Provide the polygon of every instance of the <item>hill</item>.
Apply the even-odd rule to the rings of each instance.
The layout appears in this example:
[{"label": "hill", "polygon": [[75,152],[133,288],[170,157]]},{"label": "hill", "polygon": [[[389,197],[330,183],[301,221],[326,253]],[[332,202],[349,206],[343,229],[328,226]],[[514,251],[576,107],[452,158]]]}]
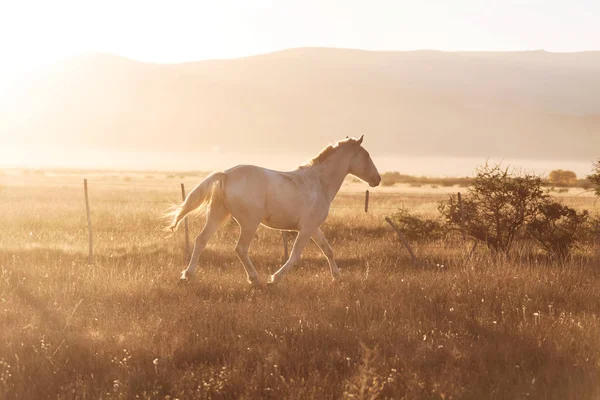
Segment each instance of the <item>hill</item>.
[{"label": "hill", "polygon": [[587,160],[597,159],[600,142],[600,52],[552,53],[541,51],[507,53],[418,51],[408,52],[383,52],[322,48],[302,48],[231,60],[219,60],[167,65],[145,63],[106,54],[88,54],[58,63],[1,98],[0,107],[0,137],[4,143],[15,145],[57,145],[82,149],[95,148],[136,150],[205,151],[215,147],[235,151],[268,152],[315,152],[328,142],[349,135],[366,134],[369,150],[382,154],[506,157]]}]

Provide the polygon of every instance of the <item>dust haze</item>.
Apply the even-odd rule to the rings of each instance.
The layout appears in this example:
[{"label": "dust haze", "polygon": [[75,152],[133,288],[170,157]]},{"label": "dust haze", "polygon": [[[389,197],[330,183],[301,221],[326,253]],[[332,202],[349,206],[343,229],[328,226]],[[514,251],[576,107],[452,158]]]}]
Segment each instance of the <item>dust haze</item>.
[{"label": "dust haze", "polygon": [[371,150],[383,170],[432,175],[464,175],[486,159],[504,160],[521,167],[544,173],[556,167],[574,170],[580,175],[586,174],[600,144],[600,104],[597,100],[600,84],[596,77],[600,64],[600,52],[552,53],[541,51],[519,52],[445,52],[433,51],[379,52],[322,48],[302,48],[237,59],[171,64],[144,63],[107,54],[87,54],[60,62],[11,87],[0,99],[0,137],[3,144],[1,165],[6,166],[96,167],[182,169],[217,169],[240,163],[261,163],[276,169],[293,168],[331,142],[348,135],[364,134]]}]

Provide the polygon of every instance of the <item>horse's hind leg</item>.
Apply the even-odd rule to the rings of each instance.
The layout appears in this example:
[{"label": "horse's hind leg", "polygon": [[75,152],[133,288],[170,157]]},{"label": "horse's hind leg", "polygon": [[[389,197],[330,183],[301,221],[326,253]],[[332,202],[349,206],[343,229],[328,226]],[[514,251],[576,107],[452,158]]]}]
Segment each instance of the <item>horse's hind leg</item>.
[{"label": "horse's hind leg", "polygon": [[188,266],[181,274],[181,279],[184,280],[190,277],[195,271],[201,253],[205,248],[209,240],[218,229],[226,218],[229,216],[229,212],[224,205],[214,202],[211,206],[209,213],[207,214],[205,226],[200,234],[196,237],[193,252]]},{"label": "horse's hind leg", "polygon": [[322,251],[328,261],[333,279],[337,279],[340,275],[340,271],[334,259],[334,255],[332,249],[320,228],[318,228],[312,236],[313,241],[315,242]]},{"label": "horse's hind leg", "polygon": [[255,234],[259,224],[257,223],[244,222],[238,221],[240,228],[240,235],[235,250],[246,271],[248,282],[252,284],[258,284],[259,282],[257,273],[255,268],[248,255],[249,246]]}]

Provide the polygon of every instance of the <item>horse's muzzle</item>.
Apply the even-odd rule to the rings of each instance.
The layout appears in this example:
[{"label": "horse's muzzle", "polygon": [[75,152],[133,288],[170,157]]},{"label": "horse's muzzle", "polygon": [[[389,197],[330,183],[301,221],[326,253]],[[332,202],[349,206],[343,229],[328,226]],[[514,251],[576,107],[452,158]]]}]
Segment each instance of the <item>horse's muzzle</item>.
[{"label": "horse's muzzle", "polygon": [[376,179],[368,183],[370,187],[375,187],[379,185],[381,181],[381,176],[378,175]]}]

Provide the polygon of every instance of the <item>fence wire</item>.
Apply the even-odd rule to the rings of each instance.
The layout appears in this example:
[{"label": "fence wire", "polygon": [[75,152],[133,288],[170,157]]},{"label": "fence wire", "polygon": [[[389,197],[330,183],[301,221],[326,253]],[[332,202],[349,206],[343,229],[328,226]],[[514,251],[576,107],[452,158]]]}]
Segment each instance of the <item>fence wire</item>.
[{"label": "fence wire", "polygon": [[[452,192],[434,193],[424,192],[420,193],[402,192],[389,192],[370,192],[370,196],[368,210],[396,210],[400,209],[426,211],[432,211],[437,210],[437,206],[428,207],[419,206],[418,208],[406,206],[403,201],[398,204],[392,204],[384,206],[371,204],[383,198],[387,199],[398,198],[408,200],[414,197],[431,197],[431,202],[425,203],[437,202],[445,196],[456,193]],[[168,191],[172,193],[173,198],[177,198],[177,202],[181,201],[180,190],[180,183],[166,184],[153,183],[123,182],[91,181],[88,178],[88,182],[91,192],[95,186],[106,188],[114,187],[119,188],[147,188],[164,189],[165,193]],[[24,180],[13,176],[10,182],[3,184],[0,180],[0,189],[10,187],[18,187],[53,186],[62,187],[67,186],[75,188],[83,186],[83,181],[45,180]],[[342,209],[347,209],[364,210],[364,191],[341,191],[332,203],[331,210]],[[350,196],[357,197],[362,196],[363,200],[361,204],[353,205],[343,205],[335,204],[339,201]],[[574,201],[586,199],[585,195],[590,191],[582,191],[575,195],[564,195],[556,196],[561,199],[569,201]],[[120,203],[126,204],[132,201],[125,199],[98,198],[93,201],[97,202]],[[137,198],[135,202],[169,205],[172,200],[153,200]]]},{"label": "fence wire", "polygon": [[[401,210],[406,210],[419,213],[429,213],[438,211],[437,203],[450,194],[455,193],[446,191],[440,193],[420,192],[422,193],[377,191],[368,193],[368,207],[365,211],[365,191],[341,191],[331,205],[330,212],[335,212],[341,210],[352,210],[363,211],[358,215],[363,215],[376,211],[378,215],[385,213],[391,213]],[[94,181],[92,177],[92,181],[88,179],[88,189],[90,193],[90,200],[92,211],[95,206],[106,204],[119,204],[125,206],[132,204],[153,204],[168,207],[181,202],[181,183],[158,183],[118,182],[103,180]],[[3,176],[0,182],[0,192],[11,187],[25,188],[48,187],[82,189],[84,180],[67,180],[63,178],[53,179],[47,176],[39,179],[23,179],[19,176]],[[116,192],[107,196],[107,192],[102,192],[102,196],[94,197],[94,187],[108,188],[133,189],[128,192]],[[156,189],[170,198],[163,199],[149,199],[142,196],[149,189]],[[583,191],[573,196],[559,195],[560,199],[573,202],[590,199],[582,195],[587,193]],[[123,193],[136,194],[135,199],[125,198],[110,198],[111,195],[122,196]],[[406,202],[420,201],[421,205],[416,207],[406,204]],[[595,202],[591,211],[598,213],[598,202]],[[338,204],[342,202],[357,202],[354,204]],[[381,205],[382,201],[390,204]],[[134,189],[141,189],[137,193]],[[20,199],[11,199],[16,202]],[[445,244],[438,247],[447,247]],[[196,181],[200,179],[189,178]],[[432,247],[429,243],[427,247]]]},{"label": "fence wire", "polygon": [[[177,202],[181,202],[180,191],[180,184],[161,184],[118,182],[94,181],[88,180],[89,189],[92,194],[95,186],[106,188],[114,187],[119,188],[148,188],[163,189],[172,193]],[[342,209],[347,210],[364,210],[364,200],[365,192],[349,191],[342,191],[332,203],[331,211]],[[410,209],[403,204],[392,204],[384,206],[374,204],[380,197],[391,198],[409,198],[416,195],[409,193],[385,192],[371,192],[368,208],[368,211],[374,210],[383,211],[394,211],[400,209]],[[9,183],[9,187],[25,187],[48,186],[61,187],[68,186],[74,188],[83,187],[82,181],[47,180],[48,181],[34,180],[12,179]],[[104,198],[95,198],[93,203],[117,203],[126,204],[132,202],[126,199]],[[171,200],[159,200],[139,198],[135,202],[150,204],[161,204],[167,206],[174,202]],[[362,196],[361,204],[353,205],[341,205],[336,203],[345,198],[350,197],[358,197]],[[422,211],[432,211],[438,209],[435,207],[418,207]],[[428,196],[435,197],[440,195],[424,193],[417,196]]]}]

